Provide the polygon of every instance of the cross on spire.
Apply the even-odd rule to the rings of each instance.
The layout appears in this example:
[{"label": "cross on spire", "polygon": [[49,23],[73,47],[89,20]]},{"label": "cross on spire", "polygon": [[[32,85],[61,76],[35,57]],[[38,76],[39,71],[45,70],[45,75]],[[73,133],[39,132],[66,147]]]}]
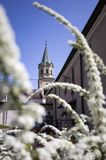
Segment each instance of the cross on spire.
[{"label": "cross on spire", "polygon": [[47,47],[47,41],[45,41],[45,47]]}]

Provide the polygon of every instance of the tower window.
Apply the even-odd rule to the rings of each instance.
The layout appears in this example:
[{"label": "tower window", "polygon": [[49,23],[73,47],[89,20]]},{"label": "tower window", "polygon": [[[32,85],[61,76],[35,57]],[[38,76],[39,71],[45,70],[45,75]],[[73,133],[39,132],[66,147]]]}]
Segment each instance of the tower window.
[{"label": "tower window", "polygon": [[43,69],[41,69],[41,76],[43,73]]},{"label": "tower window", "polygon": [[52,69],[51,71],[51,76],[52,74]]},{"label": "tower window", "polygon": [[48,74],[48,69],[46,69],[46,74]]}]

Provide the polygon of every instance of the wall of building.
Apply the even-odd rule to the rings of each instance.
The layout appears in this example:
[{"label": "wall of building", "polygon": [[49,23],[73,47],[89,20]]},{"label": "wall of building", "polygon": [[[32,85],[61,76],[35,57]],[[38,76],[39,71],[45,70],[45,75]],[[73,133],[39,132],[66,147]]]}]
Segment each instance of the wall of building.
[{"label": "wall of building", "polygon": [[[101,58],[102,58],[103,61],[106,66],[106,5],[105,5],[102,11],[95,22],[92,27],[88,33],[86,37],[93,51]],[[105,96],[106,94],[106,76],[102,75],[101,76],[104,92]],[[84,87],[88,88],[87,87],[87,79],[86,74],[83,70],[83,83]],[[85,113],[88,114],[88,110],[86,104],[84,105],[85,109]],[[83,65],[84,67],[84,64]]]},{"label": "wall of building", "polygon": [[17,114],[17,110],[2,110],[0,113],[0,124],[6,125],[10,126],[13,119],[16,118]]},{"label": "wall of building", "polygon": [[[77,53],[76,53],[72,60],[72,62],[71,60],[68,66],[62,75],[59,80],[59,82],[64,82],[73,83],[79,85],[81,85],[81,75],[80,71],[81,73],[80,65],[81,61],[80,60],[80,55]],[[82,102],[81,102],[82,100],[80,96],[76,93],[70,90],[69,92],[67,89],[62,89],[59,87],[57,88],[52,90],[52,94],[53,93],[57,95],[68,102],[68,103],[72,105],[72,106],[78,113],[82,113],[83,112],[82,109],[82,105],[81,107]],[[57,125],[55,121],[55,125],[60,128],[65,127],[70,127],[73,123],[73,119],[72,121],[70,115],[66,112],[62,105],[59,105],[54,99],[53,103],[54,109],[53,114],[54,112],[54,122],[55,120],[59,123]]]},{"label": "wall of building", "polygon": [[[106,5],[105,5],[102,10],[101,12],[86,35],[86,38],[93,51],[96,53],[103,59],[105,65],[106,63]],[[58,82],[65,82],[74,83],[79,85],[83,87],[88,89],[87,78],[86,74],[84,70],[84,62],[82,61],[82,57],[79,51],[78,49],[70,61],[67,66],[64,70],[61,75],[58,79]],[[80,114],[80,113],[89,114],[88,108],[85,101],[76,93],[74,93],[70,91],[68,92],[66,89],[65,91],[61,89],[57,89],[54,91],[53,89],[52,92],[55,93],[65,100],[69,103],[73,105],[74,105],[74,109]],[[68,119],[68,123],[67,126],[69,126],[73,124],[73,122],[70,117],[71,116],[62,116],[64,110],[61,106],[60,108],[53,112],[57,114],[57,115],[54,114],[54,119],[56,116],[57,121],[61,121],[59,128],[60,126],[60,128],[65,126]],[[106,76],[103,76],[102,74],[102,79],[104,91],[105,96],[106,94]],[[55,110],[58,106],[57,102],[54,101],[53,103],[54,109]],[[64,122],[66,123],[63,123]]]}]

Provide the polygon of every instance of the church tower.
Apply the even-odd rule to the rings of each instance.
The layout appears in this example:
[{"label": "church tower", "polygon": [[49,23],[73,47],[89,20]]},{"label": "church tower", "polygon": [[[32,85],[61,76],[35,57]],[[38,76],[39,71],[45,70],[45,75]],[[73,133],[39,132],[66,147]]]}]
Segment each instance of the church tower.
[{"label": "church tower", "polygon": [[38,65],[39,75],[38,84],[38,88],[40,88],[49,83],[53,82],[54,80],[53,72],[54,66],[52,62],[51,64],[49,57],[47,47],[47,42],[45,42],[45,47],[41,63]]}]

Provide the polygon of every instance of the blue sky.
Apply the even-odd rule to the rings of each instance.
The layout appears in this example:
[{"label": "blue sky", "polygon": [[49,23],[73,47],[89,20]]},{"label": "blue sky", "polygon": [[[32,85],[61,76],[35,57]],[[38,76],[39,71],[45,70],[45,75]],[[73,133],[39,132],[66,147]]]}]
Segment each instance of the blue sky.
[{"label": "blue sky", "polygon": [[[69,32],[65,27],[59,24],[51,17],[45,13],[33,7],[32,2],[33,4],[34,0],[0,0],[0,2],[5,8],[11,24],[14,31],[15,31],[17,44],[18,44],[21,50],[22,57],[21,58],[22,61],[25,65],[29,73],[34,88],[37,88],[38,70],[38,65],[41,61],[45,45],[45,41],[49,42],[48,43],[48,50],[50,59],[54,64],[55,68],[54,69],[54,74],[55,78],[56,78],[67,58],[70,53],[71,49],[68,45],[67,42],[68,40],[73,38],[71,34]],[[81,32],[88,20],[95,7],[98,2],[98,0],[48,0],[39,0],[37,1],[48,6],[60,13],[72,22],[72,24],[76,25],[79,29]]]}]

